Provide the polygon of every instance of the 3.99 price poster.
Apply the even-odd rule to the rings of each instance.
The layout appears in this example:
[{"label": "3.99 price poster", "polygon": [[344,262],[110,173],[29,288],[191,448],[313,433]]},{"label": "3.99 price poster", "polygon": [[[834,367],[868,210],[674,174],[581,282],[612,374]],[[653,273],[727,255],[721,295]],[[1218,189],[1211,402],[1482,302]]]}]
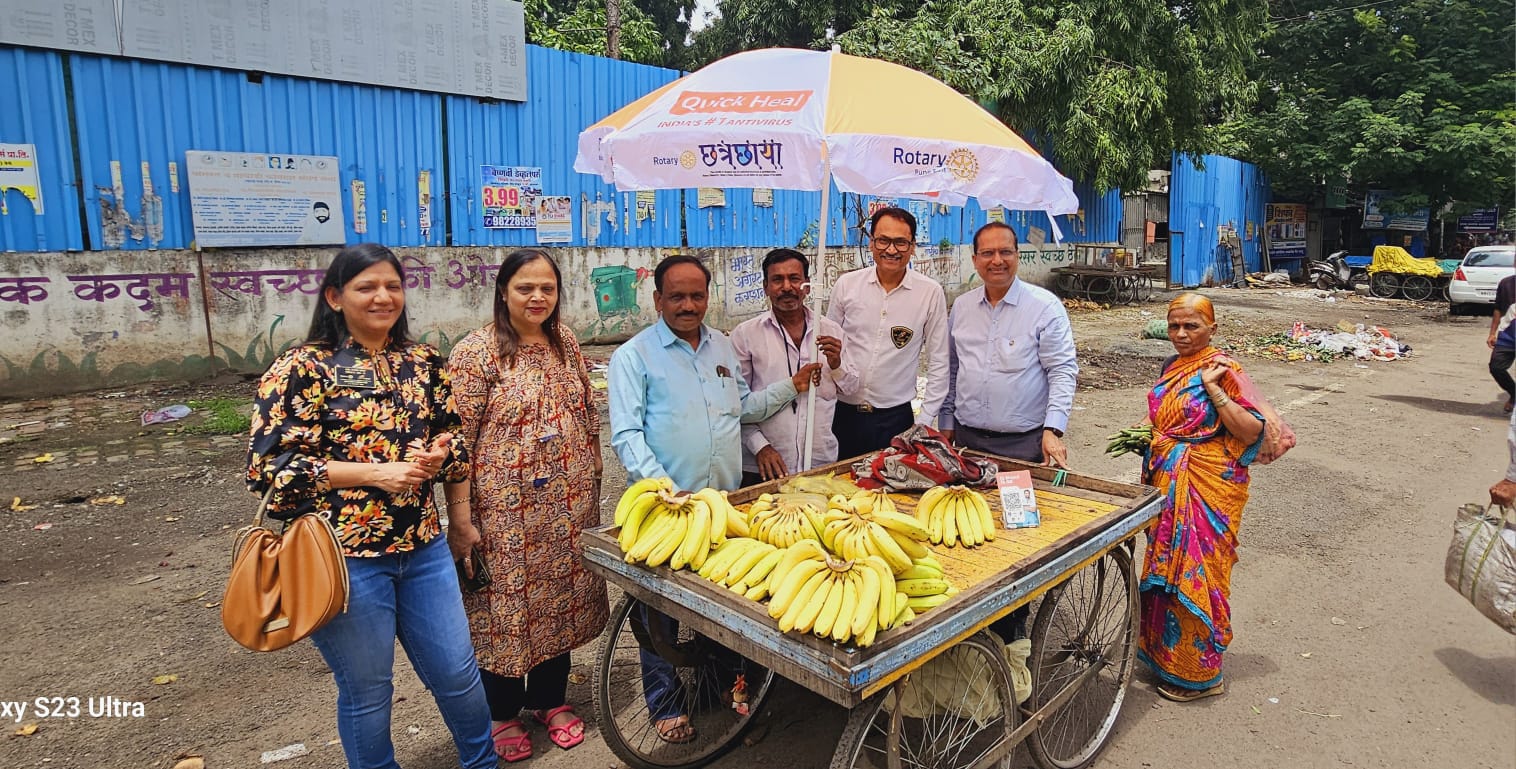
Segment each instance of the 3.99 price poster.
[{"label": "3.99 price poster", "polygon": [[481,165],[482,181],[481,191],[483,222],[484,228],[536,228],[536,200],[542,193],[540,167],[514,167]]}]

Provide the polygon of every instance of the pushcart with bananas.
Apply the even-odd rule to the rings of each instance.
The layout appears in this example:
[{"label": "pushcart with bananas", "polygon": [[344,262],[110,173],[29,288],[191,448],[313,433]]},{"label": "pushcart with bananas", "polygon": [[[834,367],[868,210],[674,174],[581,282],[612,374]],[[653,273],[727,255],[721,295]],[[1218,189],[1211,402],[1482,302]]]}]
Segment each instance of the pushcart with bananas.
[{"label": "pushcart with bananas", "polygon": [[[1160,495],[1152,488],[1071,473],[990,456],[1002,469],[1031,471],[1041,525],[1007,530],[999,525],[975,547],[929,544],[930,556],[957,590],[906,624],[871,634],[867,646],[782,629],[762,602],[694,572],[628,561],[613,524],[583,533],[585,562],[623,592],[600,644],[593,684],[602,734],[617,756],[636,769],[691,769],[705,765],[734,747],[760,710],[776,676],[783,676],[850,711],[830,765],[831,769],[1007,769],[1022,742],[1044,769],[1075,769],[1091,763],[1114,729],[1134,664],[1138,614],[1135,538],[1159,513]],[[678,711],[689,718],[694,736],[685,743],[661,738],[644,691],[643,661],[653,654],[672,665],[680,700]],[[1004,642],[988,626],[1019,608],[1035,605],[1030,630],[1031,697],[1018,704]],[[730,506],[744,510],[778,487],[774,481],[730,493]],[[911,514],[922,497],[918,492],[888,495],[900,513]],[[993,520],[1000,520],[1000,498],[992,491],[985,495]],[[849,463],[841,462],[806,474],[848,473]]]}]

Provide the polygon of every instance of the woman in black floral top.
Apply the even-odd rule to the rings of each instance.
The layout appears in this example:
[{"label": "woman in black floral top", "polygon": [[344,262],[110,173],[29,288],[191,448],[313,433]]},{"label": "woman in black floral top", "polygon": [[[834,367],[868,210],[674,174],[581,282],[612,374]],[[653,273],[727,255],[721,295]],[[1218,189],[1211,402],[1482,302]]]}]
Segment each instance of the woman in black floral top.
[{"label": "woman in black floral top", "polygon": [[311,636],[333,673],[338,689],[338,730],[350,768],[395,767],[390,732],[394,641],[398,636],[422,682],[430,689],[455,740],[463,769],[495,768],[488,709],[475,661],[456,574],[433,497],[433,484],[441,479],[447,499],[469,498],[469,459],[462,441],[454,437],[460,425],[441,355],[431,347],[408,340],[402,265],[390,250],[370,243],[342,249],[327,271],[306,343],[283,354],[261,378],[255,403],[247,477],[249,488],[260,494],[274,488],[268,514],[285,520],[313,510],[333,523],[348,560],[349,608]]}]

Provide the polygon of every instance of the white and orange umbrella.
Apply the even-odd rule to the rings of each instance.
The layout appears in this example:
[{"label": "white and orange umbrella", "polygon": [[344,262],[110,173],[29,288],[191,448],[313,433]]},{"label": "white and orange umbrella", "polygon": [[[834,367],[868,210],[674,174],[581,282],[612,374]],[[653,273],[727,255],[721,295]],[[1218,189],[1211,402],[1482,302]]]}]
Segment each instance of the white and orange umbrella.
[{"label": "white and orange umbrella", "polygon": [[841,191],[883,196],[904,196],[960,206],[972,197],[984,205],[1068,215],[1079,208],[1071,183],[1017,134],[971,100],[936,79],[898,64],[828,51],[765,49],[735,54],[655,90],[581,132],[575,170],[597,174],[622,190],[716,187],[826,190],[829,174]]},{"label": "white and orange umbrella", "polygon": [[[817,254],[826,249],[829,180],[841,191],[880,196],[900,196],[959,206],[974,197],[982,206],[1045,211],[1050,216],[1073,213],[1080,207],[1071,183],[1016,133],[971,100],[932,77],[898,64],[826,51],[773,48],[731,55],[651,92],[584,130],[580,135],[575,170],[598,175],[621,190],[711,187],[818,190],[822,193]],[[809,467],[813,430],[808,429],[803,462]],[[814,419],[814,387],[807,408],[807,425]]]}]

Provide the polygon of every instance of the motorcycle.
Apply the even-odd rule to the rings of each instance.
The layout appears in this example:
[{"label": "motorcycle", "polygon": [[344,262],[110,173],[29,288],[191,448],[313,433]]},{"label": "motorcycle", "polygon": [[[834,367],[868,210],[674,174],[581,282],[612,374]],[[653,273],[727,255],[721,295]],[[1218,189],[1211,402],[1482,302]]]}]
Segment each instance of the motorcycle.
[{"label": "motorcycle", "polygon": [[1311,262],[1308,282],[1323,290],[1353,290],[1355,286],[1368,284],[1368,276],[1365,270],[1352,267],[1346,261],[1347,251],[1341,250],[1332,253],[1320,260]]}]

